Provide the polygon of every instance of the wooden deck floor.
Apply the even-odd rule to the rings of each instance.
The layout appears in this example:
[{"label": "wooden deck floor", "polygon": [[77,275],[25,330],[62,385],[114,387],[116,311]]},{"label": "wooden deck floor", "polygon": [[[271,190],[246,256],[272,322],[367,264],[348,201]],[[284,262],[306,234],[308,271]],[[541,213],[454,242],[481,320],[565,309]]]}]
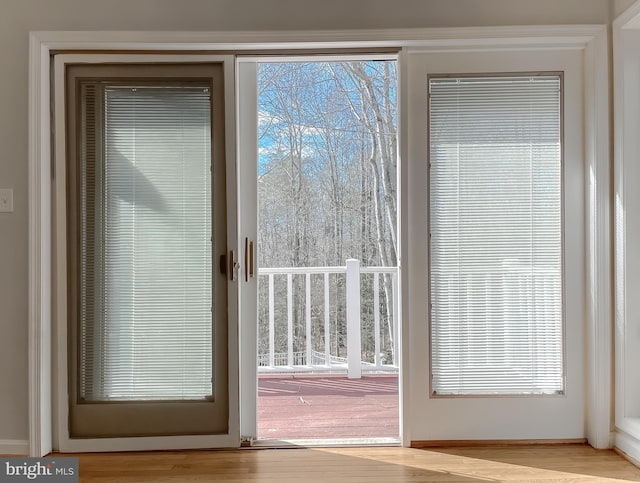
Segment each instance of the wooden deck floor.
[{"label": "wooden deck floor", "polygon": [[352,438],[393,438],[399,436],[398,384],[397,375],[368,375],[358,379],[349,379],[345,376],[333,375],[261,375],[259,379],[258,414],[258,439],[329,439]]}]

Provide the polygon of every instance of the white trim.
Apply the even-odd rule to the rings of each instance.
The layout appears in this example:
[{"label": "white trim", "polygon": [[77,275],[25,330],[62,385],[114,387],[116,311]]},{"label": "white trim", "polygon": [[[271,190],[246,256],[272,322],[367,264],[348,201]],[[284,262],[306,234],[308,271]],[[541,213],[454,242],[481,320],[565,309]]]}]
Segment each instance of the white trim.
[{"label": "white trim", "polygon": [[28,322],[29,374],[29,455],[38,456],[51,452],[52,446],[51,340],[51,213],[50,207],[51,193],[50,170],[51,163],[50,142],[49,97],[49,50],[36,36],[30,35],[29,107],[29,318]]},{"label": "white trim", "polygon": [[640,28],[640,1],[636,1],[635,3],[630,6],[613,21],[612,25],[614,29],[635,29]]},{"label": "white trim", "polygon": [[266,31],[169,32],[135,31],[75,31],[71,32],[41,31],[32,33],[52,50],[76,50],[80,48],[91,50],[239,50],[385,47],[461,47],[466,46],[470,48],[520,45],[541,48],[545,46],[567,48],[571,46],[578,48],[584,47],[601,29],[600,25],[544,25],[538,26],[388,29],[366,30]]},{"label": "white trim", "polygon": [[399,345],[398,349],[400,357],[398,387],[400,399],[399,404],[399,417],[400,439],[403,447],[411,447],[411,375],[413,370],[410,363],[410,324],[409,269],[403,269],[405,255],[409,253],[409,219],[409,175],[410,167],[408,163],[409,157],[409,136],[408,97],[409,81],[407,55],[407,49],[405,46],[398,56],[398,111],[397,115],[399,128],[398,135],[398,163],[399,168],[398,177],[398,210],[400,214],[400,224],[397,243],[399,250],[397,259],[398,281],[398,292],[401,298],[399,302],[400,307],[399,322]]},{"label": "white trim", "polygon": [[640,458],[640,440],[623,431],[617,431],[615,435],[615,447],[619,450],[624,453],[625,457],[626,457],[635,464],[639,466]]},{"label": "white trim", "polygon": [[614,319],[615,327],[615,405],[614,409],[616,426],[621,427],[620,422],[624,415],[624,399],[625,347],[622,335],[626,319],[625,302],[625,271],[626,259],[625,212],[622,205],[625,196],[624,183],[624,165],[622,155],[624,143],[623,121],[624,97],[624,86],[623,79],[624,61],[622,35],[621,29],[614,21],[613,32],[613,52],[614,112],[614,194],[615,198],[614,217],[614,262],[615,278],[614,282],[615,304],[615,315]]},{"label": "white trim", "polygon": [[[53,297],[56,302],[52,315],[51,330],[53,342],[53,378],[55,390],[53,395],[54,405],[53,427],[55,436],[54,449],[59,450],[64,450],[65,443],[68,439],[68,411],[67,346],[67,324],[59,321],[67,321],[67,301],[66,297],[67,273],[65,269],[52,269],[55,277],[52,288]],[[53,183],[55,187],[54,194],[52,229],[55,250],[54,257],[56,265],[60,267],[67,267],[67,256],[66,183],[66,150],[65,141],[66,133],[64,129],[54,132],[54,171],[56,175]],[[55,91],[51,93],[54,99],[52,105],[64,105],[64,61],[61,56],[56,59],[53,75]],[[65,126],[65,113],[63,109],[55,109],[53,122],[54,126]]]},{"label": "white trim", "polygon": [[611,448],[612,364],[612,295],[611,291],[612,273],[610,215],[612,210],[610,176],[609,81],[607,31],[604,27],[586,47],[584,55],[585,89],[585,149],[587,185],[585,192],[586,211],[587,285],[587,324],[586,328],[587,350],[587,439],[594,448]]},{"label": "white trim", "polygon": [[628,436],[633,438],[640,442],[640,437],[636,436],[640,434],[640,418],[634,417],[618,417],[616,423],[616,428],[618,432],[622,432],[627,433]]},{"label": "white trim", "polygon": [[239,55],[236,60],[237,64],[241,65],[247,63],[258,63],[265,64],[269,63],[314,62],[340,62],[363,61],[367,60],[374,61],[390,61],[397,60],[398,54],[393,51],[388,53],[374,54],[351,54],[347,55],[343,54],[311,55],[308,54],[304,55],[299,54],[283,55]]},{"label": "white trim", "polygon": [[[51,451],[51,397],[50,348],[51,309],[50,304],[51,226],[49,170],[50,166],[49,73],[49,57],[52,50],[209,50],[292,49],[378,47],[416,47],[426,51],[494,49],[586,48],[592,42],[599,46],[605,27],[598,25],[579,25],[575,26],[547,26],[381,30],[262,32],[36,32],[30,33],[29,136],[29,191],[30,213],[29,250],[30,258],[29,298],[30,302],[29,325],[29,361],[30,455],[37,456]],[[408,415],[410,358],[408,347],[410,327],[406,326],[403,332],[403,361],[406,368],[401,379],[403,395],[403,444],[407,445],[410,440]],[[595,138],[594,153],[602,153],[603,136],[598,134],[607,128],[606,123],[595,123],[605,115],[599,102],[594,108],[596,115],[587,129],[587,136]],[[586,74],[587,78],[593,78],[596,72],[609,70],[605,59],[598,53]],[[598,214],[588,213],[589,219],[598,220],[594,242],[598,244],[609,235]],[[602,90],[602,76],[595,76],[593,99],[608,98],[608,92]],[[402,320],[410,321],[408,289],[402,300]],[[408,167],[406,130],[401,136],[401,159]],[[409,246],[409,228],[403,223],[402,234],[403,254]],[[594,244],[593,252],[598,259],[603,253],[603,247]],[[401,174],[405,186],[409,179],[408,169]],[[402,274],[402,282],[407,287],[409,272]],[[599,307],[588,311],[601,314],[605,311]],[[603,182],[596,180],[595,194]],[[403,205],[408,200],[405,193],[401,193]],[[589,287],[590,293],[598,293],[597,288]],[[591,276],[591,285],[595,284],[597,276]],[[600,371],[588,377],[602,377]],[[598,202],[596,207],[587,209],[603,209]],[[597,325],[610,321],[598,320]],[[602,174],[600,168],[594,175]]]},{"label": "white trim", "polygon": [[377,437],[365,438],[354,437],[352,438],[337,438],[315,439],[299,439],[261,440],[255,441],[251,446],[257,448],[289,448],[304,447],[323,448],[342,447],[352,445],[373,447],[378,446],[391,447],[400,446],[400,439],[391,437]]},{"label": "white trim", "polygon": [[29,454],[29,441],[25,440],[0,440],[0,455],[18,455],[20,456]]},{"label": "white trim", "polygon": [[636,462],[640,461],[640,418],[631,416],[637,416],[637,410],[634,406],[636,401],[629,401],[630,396],[639,392],[637,387],[629,388],[627,382],[629,374],[634,368],[629,366],[628,356],[637,352],[638,345],[635,335],[637,328],[637,318],[633,314],[636,297],[632,290],[627,298],[628,283],[632,284],[638,280],[637,263],[633,252],[627,252],[628,238],[628,234],[633,233],[637,239],[638,224],[632,221],[630,225],[627,224],[627,212],[634,209],[638,201],[633,190],[625,191],[625,176],[634,176],[633,171],[637,163],[637,143],[635,132],[640,122],[636,107],[638,101],[637,84],[639,77],[635,55],[629,65],[625,43],[625,36],[636,32],[636,38],[640,33],[640,1],[637,1],[613,22],[614,114],[614,155],[615,247],[614,251],[615,269],[615,421],[616,428],[615,446]]}]

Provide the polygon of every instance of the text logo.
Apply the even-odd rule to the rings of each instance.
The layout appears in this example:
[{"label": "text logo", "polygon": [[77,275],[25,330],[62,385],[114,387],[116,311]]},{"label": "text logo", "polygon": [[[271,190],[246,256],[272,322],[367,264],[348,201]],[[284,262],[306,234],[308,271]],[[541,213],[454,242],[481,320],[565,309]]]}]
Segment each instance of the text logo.
[{"label": "text logo", "polygon": [[78,476],[78,457],[69,457],[67,458],[0,458],[0,483],[11,482],[15,482],[44,481],[52,483],[76,483],[79,481]]}]

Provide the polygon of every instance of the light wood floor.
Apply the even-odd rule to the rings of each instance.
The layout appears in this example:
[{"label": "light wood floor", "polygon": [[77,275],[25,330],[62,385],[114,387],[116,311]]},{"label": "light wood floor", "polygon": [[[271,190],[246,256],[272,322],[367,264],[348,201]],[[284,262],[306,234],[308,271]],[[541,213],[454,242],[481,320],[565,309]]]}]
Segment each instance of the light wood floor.
[{"label": "light wood floor", "polygon": [[203,451],[95,454],[80,455],[80,482],[154,482],[223,481],[227,482],[312,483],[354,482],[363,483],[444,482],[496,482],[511,481],[593,482],[640,481],[640,470],[612,451],[595,450],[585,445],[537,445],[533,446],[500,446],[417,449],[397,448],[261,449],[246,449],[231,451]]}]

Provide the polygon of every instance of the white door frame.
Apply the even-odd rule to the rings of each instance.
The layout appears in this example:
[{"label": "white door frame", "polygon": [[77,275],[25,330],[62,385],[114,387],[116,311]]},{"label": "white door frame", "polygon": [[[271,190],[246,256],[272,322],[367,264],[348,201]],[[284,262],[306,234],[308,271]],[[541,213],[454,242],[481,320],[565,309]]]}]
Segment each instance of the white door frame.
[{"label": "white door frame", "polygon": [[613,22],[614,106],[614,138],[615,242],[615,430],[615,446],[638,464],[640,460],[640,414],[637,409],[640,392],[636,369],[639,345],[637,337],[638,323],[638,298],[636,294],[640,281],[639,260],[636,247],[640,226],[634,213],[640,201],[637,188],[633,185],[638,175],[638,150],[640,146],[637,135],[640,118],[638,107],[640,103],[640,66],[637,55],[637,46],[640,42],[640,0],[632,5]]},{"label": "white door frame", "polygon": [[[242,440],[251,440],[257,438],[257,400],[258,392],[257,381],[257,337],[258,333],[257,322],[257,296],[258,230],[257,221],[258,191],[257,180],[258,132],[257,113],[258,106],[257,69],[256,63],[244,63],[236,61],[236,70],[238,129],[237,149],[238,157],[239,186],[242,196],[239,200],[239,208],[240,240],[244,237],[253,242],[255,253],[255,276],[247,281],[241,274],[239,281],[240,287],[240,351],[240,423],[240,432]],[[256,349],[244,351],[243,349],[252,347]],[[241,242],[241,249],[246,249]]]},{"label": "white door frame", "polygon": [[[611,385],[610,371],[605,370],[611,365],[610,330],[611,326],[609,217],[610,193],[609,127],[607,29],[601,25],[549,26],[329,31],[251,32],[31,32],[29,59],[29,394],[29,453],[33,456],[45,455],[52,450],[52,430],[53,426],[51,353],[52,333],[52,212],[50,90],[50,57],[53,51],[219,51],[356,48],[419,47],[433,51],[513,50],[570,48],[584,51],[585,58],[586,168],[591,175],[585,178],[587,222],[588,286],[588,378],[590,382],[587,433],[590,443],[597,447],[608,447],[610,443],[610,391],[604,390]],[[402,319],[408,322],[402,332],[402,370],[400,379],[402,444],[409,447],[411,440],[411,377],[425,376],[421,368],[410,369],[408,349],[412,323],[419,323],[420,315],[412,312],[410,291],[405,289],[402,293],[401,307]],[[413,231],[408,225],[407,210],[402,210],[400,240],[403,256],[409,258],[412,250],[421,249],[419,240],[412,240]],[[404,129],[400,139],[401,188],[406,186],[411,174],[411,163],[407,153],[408,135]],[[403,53],[400,57],[400,125],[407,124],[406,68]],[[411,264],[407,263],[406,269],[401,271],[400,285],[406,287],[410,278]],[[400,204],[408,208],[409,194],[403,189]]]}]

